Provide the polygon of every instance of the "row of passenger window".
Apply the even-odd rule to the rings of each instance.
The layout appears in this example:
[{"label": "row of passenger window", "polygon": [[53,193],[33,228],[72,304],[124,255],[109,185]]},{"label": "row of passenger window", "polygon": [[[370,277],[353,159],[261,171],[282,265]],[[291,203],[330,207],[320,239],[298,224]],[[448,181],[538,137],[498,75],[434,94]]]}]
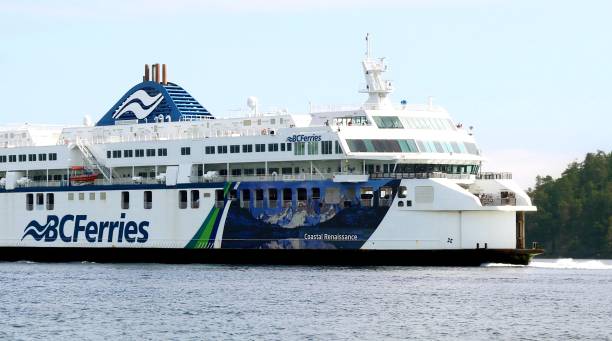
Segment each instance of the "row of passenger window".
[{"label": "row of passenger window", "polygon": [[138,158],[147,156],[148,157],[163,156],[167,156],[167,148],[160,148],[156,149],[153,148],[149,149],[137,149],[133,150],[129,149],[125,150],[107,150],[107,159],[114,158],[127,158],[138,157]]},{"label": "row of passenger window", "polygon": [[374,116],[373,118],[378,128],[383,129],[403,129],[404,127],[412,129],[449,130],[454,130],[455,127],[450,119],[425,117],[408,117],[388,116]]},{"label": "row of passenger window", "polygon": [[[230,190],[227,197],[231,201],[239,201],[240,207],[245,208],[264,208],[264,206],[268,208],[291,207],[297,204],[298,207],[304,207],[308,205],[322,205],[323,201],[327,204],[340,204],[346,207],[350,207],[356,203],[362,206],[390,206],[396,189],[385,186],[376,189],[372,187],[366,186],[359,188],[351,188],[347,197],[352,199],[342,199],[340,188],[334,187],[329,187],[324,189],[324,197],[320,188],[314,187],[309,189],[305,188],[279,188]],[[222,207],[225,203],[224,190],[216,190],[215,195],[216,207]],[[405,196],[405,188],[400,186],[400,197]]]},{"label": "row of passenger window", "polygon": [[370,139],[346,139],[347,143],[351,152],[366,152],[389,153],[415,153],[419,151],[414,140],[410,139],[404,140]]},{"label": "row of passenger window", "polygon": [[[308,155],[317,155],[321,150],[321,154],[332,154],[333,150],[333,142],[335,142],[335,154],[342,154],[342,149],[338,141],[313,141],[311,142],[277,143],[261,144],[254,144],[233,145],[229,145],[229,153],[241,153],[264,152],[293,151],[295,155],[305,155],[307,150]],[[222,145],[220,146],[205,146],[205,154],[224,154],[228,153],[228,145]]]},{"label": "row of passenger window", "polygon": [[41,162],[49,160],[50,161],[57,161],[57,153],[40,153],[38,154],[29,154],[7,155],[0,155],[0,163],[4,163],[8,162],[12,163],[17,162],[34,162],[39,161]]},{"label": "row of passenger window", "polygon": [[417,141],[417,143],[421,152],[436,153],[467,153],[475,155],[480,155],[478,149],[474,143],[467,142],[429,141]]},{"label": "row of passenger window", "polygon": [[411,139],[405,140],[361,139],[347,139],[347,143],[351,152],[365,152],[388,153],[415,153],[419,152],[428,153],[467,153],[475,155],[480,155],[478,149],[474,143],[467,142],[441,141],[416,141]]},{"label": "row of passenger window", "polygon": [[[332,154],[332,141],[311,141],[309,142],[295,142],[294,155],[303,155],[307,152],[308,155],[315,155],[319,154],[319,142],[321,146],[321,154],[327,155]],[[340,144],[338,141],[334,141],[334,146],[333,151],[337,154],[343,154],[342,149]]]},{"label": "row of passenger window", "polygon": [[407,128],[416,129],[444,130],[455,130],[456,128],[453,123],[450,119],[441,118],[419,117],[402,117],[402,121]]},{"label": "row of passenger window", "polygon": [[[188,206],[188,198],[190,199],[190,203],[189,207],[193,209],[198,209],[200,206],[200,190],[180,190],[178,198],[179,205],[178,205],[180,209],[186,209]],[[143,191],[143,209],[153,209],[153,191]],[[126,191],[121,192],[121,209],[130,209],[130,192]],[[210,198],[211,194],[207,192],[203,192],[202,195],[205,198]]]},{"label": "row of passenger window", "polygon": [[[268,152],[279,152],[279,144],[280,146],[280,151],[292,151],[292,143],[270,143],[268,144],[255,144],[255,148],[253,148],[253,144],[229,145],[229,153],[252,153],[253,151],[258,152],[266,152],[266,146]],[[205,146],[205,154],[228,154],[228,145],[219,145],[217,146]]]},{"label": "row of passenger window", "polygon": [[41,209],[54,210],[54,204],[55,202],[54,197],[54,193],[46,193],[46,200],[45,199],[45,193],[36,193],[35,197],[33,193],[27,193],[26,196],[26,211],[32,211],[35,206]]}]

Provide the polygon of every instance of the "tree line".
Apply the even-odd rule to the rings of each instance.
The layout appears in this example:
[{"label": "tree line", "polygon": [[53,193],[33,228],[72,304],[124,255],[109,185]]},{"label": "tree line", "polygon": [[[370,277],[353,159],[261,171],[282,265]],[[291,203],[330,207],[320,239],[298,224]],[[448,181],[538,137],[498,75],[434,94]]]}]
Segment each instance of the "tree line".
[{"label": "tree line", "polygon": [[554,179],[550,176],[537,176],[535,188],[529,189],[528,193],[532,199],[534,205],[538,208],[537,212],[527,214],[526,235],[529,246],[534,240],[546,251],[545,255],[553,257],[594,258],[612,258],[612,153],[600,151],[596,153],[588,153],[583,161],[571,163],[558,179]]}]

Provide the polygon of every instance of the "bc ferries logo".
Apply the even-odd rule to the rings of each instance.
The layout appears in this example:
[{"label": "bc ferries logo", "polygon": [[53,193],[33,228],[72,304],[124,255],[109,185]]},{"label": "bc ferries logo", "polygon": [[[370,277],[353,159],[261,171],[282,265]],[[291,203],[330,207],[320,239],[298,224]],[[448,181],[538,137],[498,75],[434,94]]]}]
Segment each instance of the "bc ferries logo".
[{"label": "bc ferries logo", "polygon": [[139,119],[143,119],[147,117],[160,103],[163,99],[163,95],[161,93],[155,96],[150,96],[146,91],[142,90],[138,90],[128,97],[123,103],[117,110],[113,116],[114,119],[118,119],[126,113],[131,112]]},{"label": "bc ferries logo", "polygon": [[287,137],[287,142],[318,142],[322,140],[322,139],[321,135],[309,135],[297,134],[299,135],[295,135]]},{"label": "bc ferries logo", "polygon": [[148,234],[147,229],[150,223],[146,220],[139,223],[132,221],[124,221],[126,213],[122,213],[119,221],[88,221],[87,215],[66,215],[61,218],[54,215],[48,215],[46,224],[42,225],[33,219],[24,230],[24,234],[21,240],[29,236],[38,241],[53,242],[59,239],[64,242],[77,242],[83,239],[90,243],[110,242],[145,243],[148,239]]}]

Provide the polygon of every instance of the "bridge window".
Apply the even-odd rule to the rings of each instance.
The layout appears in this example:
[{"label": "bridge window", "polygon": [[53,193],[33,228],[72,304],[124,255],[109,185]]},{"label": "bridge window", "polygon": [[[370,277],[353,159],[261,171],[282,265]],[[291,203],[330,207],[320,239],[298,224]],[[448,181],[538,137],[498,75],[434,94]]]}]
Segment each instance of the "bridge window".
[{"label": "bridge window", "polygon": [[129,158],[133,157],[133,150],[125,150],[124,149],[123,154],[125,158]]},{"label": "bridge window", "polygon": [[248,153],[253,152],[253,146],[250,144],[246,144],[242,145],[242,152],[244,153]]},{"label": "bridge window", "polygon": [[16,162],[16,155],[9,155],[9,162]]},{"label": "bridge window", "polygon": [[121,158],[121,150],[113,150],[112,153],[112,157],[115,158]]},{"label": "bridge window", "polygon": [[46,196],[46,209],[49,210],[54,210],[54,194],[52,193],[47,193]]},{"label": "bridge window", "polygon": [[0,163],[6,163],[7,161],[7,156],[5,155],[0,155]]},{"label": "bridge window", "polygon": [[215,154],[215,147],[213,146],[206,146],[205,149],[205,154]]},{"label": "bridge window", "polygon": [[26,160],[26,155],[24,154],[20,154],[19,157],[19,162],[25,162]]},{"label": "bridge window", "polygon": [[403,127],[402,123],[401,122],[397,116],[374,116],[373,118],[378,128],[383,129],[402,129]]},{"label": "bridge window", "polygon": [[130,199],[129,192],[125,191],[123,192],[121,192],[121,208],[125,210],[128,209],[129,209],[129,203]]},{"label": "bridge window", "polygon": [[152,207],[152,191],[144,191],[144,196],[143,201],[144,209],[151,209]]},{"label": "bridge window", "polygon": [[113,156],[112,155],[111,153],[113,153],[109,150],[107,150],[107,159],[109,159]]},{"label": "bridge window", "polygon": [[186,156],[186,155],[190,155],[191,153],[190,147],[181,147],[181,155]]},{"label": "bridge window", "polygon": [[179,204],[179,209],[186,209],[187,207],[187,202],[188,198],[187,191],[185,190],[180,190],[178,194]]},{"label": "bridge window", "polygon": [[266,145],[264,144],[256,144],[255,147],[255,151],[258,152],[265,152],[266,150]]},{"label": "bridge window", "polygon": [[46,161],[47,157],[47,154],[43,153],[39,154],[38,155],[38,160],[41,161]]},{"label": "bridge window", "polygon": [[194,209],[198,209],[200,206],[200,192],[197,190],[191,190],[191,208]]},{"label": "bridge window", "polygon": [[240,145],[230,145],[230,153],[239,153],[240,151]]},{"label": "bridge window", "polygon": [[26,210],[30,211],[33,210],[34,202],[34,197],[32,193],[26,195]]},{"label": "bridge window", "polygon": [[407,140],[390,140],[376,139],[372,140],[368,139],[347,139],[347,143],[351,152],[366,152],[389,153],[415,153],[419,151],[414,140],[411,139]]},{"label": "bridge window", "polygon": [[49,153],[49,161],[56,161],[57,159],[57,153]]},{"label": "bridge window", "polygon": [[268,151],[271,152],[277,152],[279,149],[278,143],[269,143],[268,146]]},{"label": "bridge window", "polygon": [[156,150],[154,149],[147,149],[146,152],[147,157],[154,157],[156,153],[155,154]]},{"label": "bridge window", "polygon": [[135,152],[135,156],[138,157],[144,157],[144,149],[136,149]]},{"label": "bridge window", "polygon": [[217,146],[217,150],[218,154],[227,154],[228,150],[227,145],[219,145],[221,146]]},{"label": "bridge window", "polygon": [[167,148],[159,148],[158,151],[158,156],[167,156]]},{"label": "bridge window", "polygon": [[28,161],[32,162],[35,161],[36,161],[36,154],[29,154],[28,157]]}]

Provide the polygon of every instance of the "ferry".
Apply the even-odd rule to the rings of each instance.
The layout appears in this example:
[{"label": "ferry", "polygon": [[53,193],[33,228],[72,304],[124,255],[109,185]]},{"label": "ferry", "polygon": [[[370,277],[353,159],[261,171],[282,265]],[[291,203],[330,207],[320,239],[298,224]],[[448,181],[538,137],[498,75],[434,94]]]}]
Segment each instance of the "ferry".
[{"label": "ferry", "polygon": [[483,263],[526,264],[543,250],[525,247],[525,212],[536,210],[526,192],[512,180],[511,173],[485,173],[480,170],[485,159],[471,129],[453,120],[447,111],[431,102],[424,104],[392,103],[393,84],[382,76],[388,70],[384,59],[372,57],[369,36],[362,65],[367,100],[359,106],[311,106],[308,113],[296,114],[283,110],[261,110],[256,98],[250,96],[243,114],[215,116],[178,84],[168,81],[166,64],[145,65],[143,80],[127,91],[95,124],[86,118],[81,126],[11,125],[0,127],[0,260],[124,262],[403,265],[479,265]]}]

